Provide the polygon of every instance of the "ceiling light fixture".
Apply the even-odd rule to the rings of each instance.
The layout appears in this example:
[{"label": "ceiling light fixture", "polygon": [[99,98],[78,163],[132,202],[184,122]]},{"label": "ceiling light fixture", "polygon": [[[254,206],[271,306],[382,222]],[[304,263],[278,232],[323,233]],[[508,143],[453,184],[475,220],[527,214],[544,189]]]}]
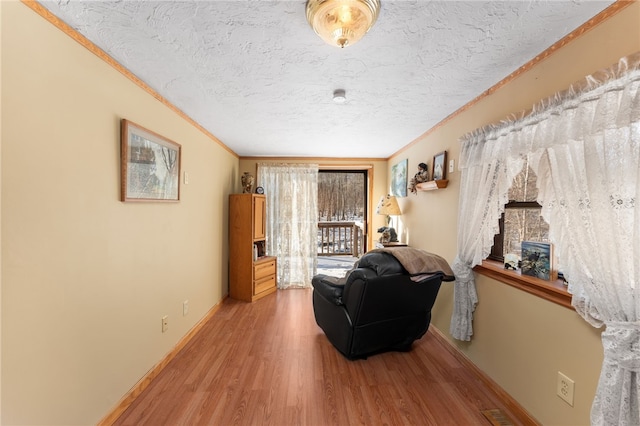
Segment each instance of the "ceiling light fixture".
[{"label": "ceiling light fixture", "polygon": [[346,93],[344,89],[336,89],[333,93],[333,101],[336,103],[341,104],[346,102]]},{"label": "ceiling light fixture", "polygon": [[380,0],[308,0],[306,7],[307,20],[316,33],[326,42],[331,45],[343,48],[354,44],[363,37],[372,26],[378,17],[380,6]]}]

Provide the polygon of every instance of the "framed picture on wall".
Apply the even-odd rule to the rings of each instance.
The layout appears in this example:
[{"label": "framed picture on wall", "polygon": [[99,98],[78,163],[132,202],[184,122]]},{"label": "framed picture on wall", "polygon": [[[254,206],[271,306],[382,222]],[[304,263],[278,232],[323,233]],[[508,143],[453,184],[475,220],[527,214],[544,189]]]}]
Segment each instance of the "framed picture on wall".
[{"label": "framed picture on wall", "polygon": [[163,137],[128,120],[122,118],[121,123],[121,201],[162,201],[166,202],[179,201],[180,189],[180,179],[181,145]]},{"label": "framed picture on wall", "polygon": [[446,172],[447,152],[443,151],[435,155],[433,159],[433,180],[444,180],[446,177]]},{"label": "framed picture on wall", "polygon": [[393,166],[392,167],[391,192],[393,196],[400,197],[407,197],[407,173],[408,159],[404,159],[406,160],[401,161]]}]

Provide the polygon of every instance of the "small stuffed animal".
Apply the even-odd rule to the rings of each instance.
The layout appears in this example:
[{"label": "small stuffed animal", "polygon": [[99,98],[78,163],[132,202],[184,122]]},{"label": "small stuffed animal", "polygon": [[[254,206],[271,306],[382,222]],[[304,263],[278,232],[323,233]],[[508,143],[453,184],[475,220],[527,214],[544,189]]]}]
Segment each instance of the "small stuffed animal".
[{"label": "small stuffed animal", "polygon": [[418,171],[412,179],[411,178],[409,189],[412,193],[417,194],[417,184],[425,182],[429,180],[428,167],[426,163],[420,163],[418,166]]},{"label": "small stuffed animal", "polygon": [[397,235],[397,233],[395,229],[390,227],[381,227],[376,231],[379,233],[383,233],[381,237],[380,242],[398,242]]}]

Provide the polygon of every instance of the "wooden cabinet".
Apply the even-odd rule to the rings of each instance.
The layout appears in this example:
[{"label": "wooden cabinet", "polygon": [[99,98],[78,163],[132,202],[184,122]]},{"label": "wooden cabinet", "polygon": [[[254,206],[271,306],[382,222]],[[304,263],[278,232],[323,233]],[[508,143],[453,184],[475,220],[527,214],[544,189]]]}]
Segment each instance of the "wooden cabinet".
[{"label": "wooden cabinet", "polygon": [[230,194],[229,199],[229,294],[231,298],[251,302],[276,291],[277,264],[276,257],[266,255],[266,200],[264,195],[254,194]]},{"label": "wooden cabinet", "polygon": [[265,240],[266,224],[266,201],[264,195],[258,196],[257,194],[253,199],[253,206],[254,210],[253,217],[253,236],[254,240]]}]

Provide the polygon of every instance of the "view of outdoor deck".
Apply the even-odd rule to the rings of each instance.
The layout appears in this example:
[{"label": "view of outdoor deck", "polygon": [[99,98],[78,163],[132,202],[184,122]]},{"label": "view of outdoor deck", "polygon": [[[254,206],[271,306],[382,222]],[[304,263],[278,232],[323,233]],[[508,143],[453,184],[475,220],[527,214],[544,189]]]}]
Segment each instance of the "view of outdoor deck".
[{"label": "view of outdoor deck", "polygon": [[357,257],[364,253],[364,249],[363,232],[361,223],[353,222],[318,222],[318,256],[350,255]]},{"label": "view of outdoor deck", "polygon": [[322,274],[337,277],[344,277],[347,271],[353,268],[354,264],[358,259],[358,258],[351,256],[318,256],[317,261],[318,261],[317,268],[317,274]]},{"label": "view of outdoor deck", "polygon": [[318,222],[317,245],[318,266],[317,273],[341,277],[351,268],[357,260],[367,249],[365,242],[364,225],[366,192],[366,172],[362,170],[356,171],[335,171],[324,171],[319,174],[318,189]]},{"label": "view of outdoor deck", "polygon": [[364,234],[361,223],[353,222],[320,222],[318,225],[318,269],[317,273],[341,277],[347,272],[364,252]]}]

